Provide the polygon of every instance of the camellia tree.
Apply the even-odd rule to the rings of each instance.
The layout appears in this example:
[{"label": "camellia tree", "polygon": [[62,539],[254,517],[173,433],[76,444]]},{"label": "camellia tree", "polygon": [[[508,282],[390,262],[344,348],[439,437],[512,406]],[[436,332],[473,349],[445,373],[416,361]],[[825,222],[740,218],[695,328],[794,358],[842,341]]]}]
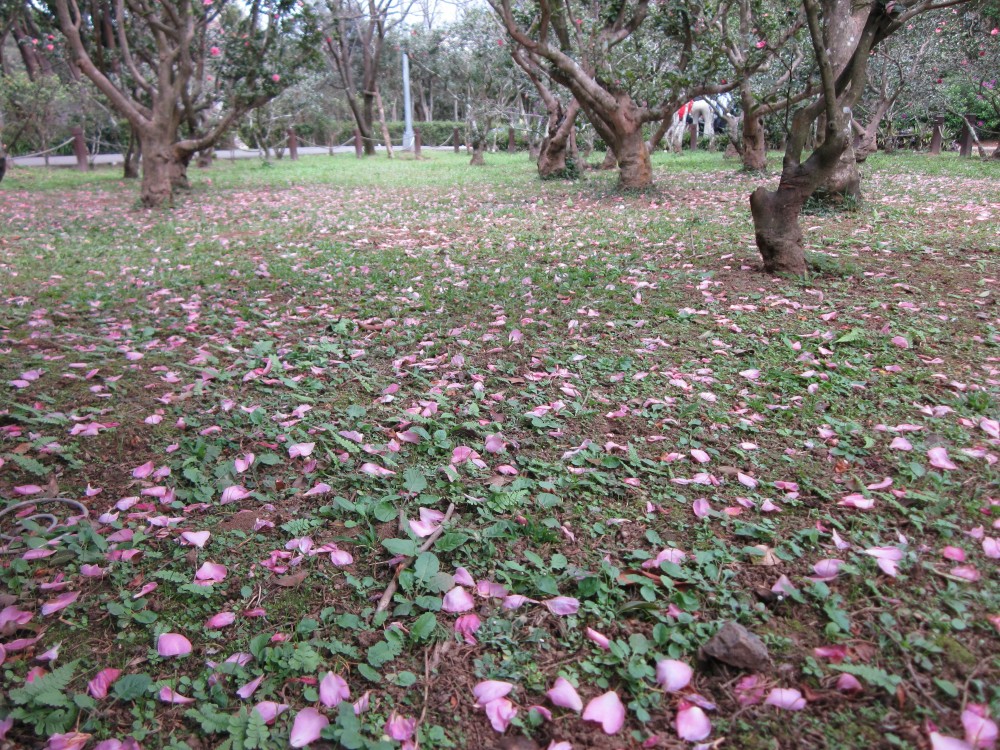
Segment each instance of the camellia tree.
[{"label": "camellia tree", "polygon": [[328,32],[325,41],[325,50],[328,61],[335,72],[363,141],[365,154],[374,155],[376,140],[374,136],[382,61],[387,34],[406,19],[414,0],[327,0]]},{"label": "camellia tree", "polygon": [[[772,192],[760,186],[749,198],[757,242],[767,272],[801,275],[807,270],[799,217],[805,201],[843,167],[851,144],[850,112],[864,91],[870,57],[879,44],[920,14],[963,4],[966,0],[915,0],[908,2],[873,0],[859,4],[856,0],[803,0],[815,62],[820,72],[820,93],[798,109],[793,116],[778,187]],[[821,116],[824,121],[822,142],[804,159],[804,153],[813,125]]]},{"label": "camellia tree", "polygon": [[648,0],[584,3],[543,0],[488,0],[512,40],[536,66],[545,65],[547,74],[556,82],[569,90],[598,134],[617,158],[620,188],[643,188],[653,183],[649,151],[643,135],[643,125],[671,116],[681,102],[702,95],[721,93],[734,87],[735,83],[723,84],[717,82],[728,77],[728,62],[718,49],[718,14],[728,12],[728,5],[678,0],[654,4]]},{"label": "camellia tree", "polygon": [[308,5],[292,0],[120,0],[79,4],[76,0],[50,0],[51,9],[66,42],[68,58],[107,98],[113,107],[129,122],[140,140],[142,153],[141,203],[152,208],[171,203],[175,189],[187,187],[186,169],[194,153],[209,148],[247,112],[271,100],[318,61],[320,35]]}]

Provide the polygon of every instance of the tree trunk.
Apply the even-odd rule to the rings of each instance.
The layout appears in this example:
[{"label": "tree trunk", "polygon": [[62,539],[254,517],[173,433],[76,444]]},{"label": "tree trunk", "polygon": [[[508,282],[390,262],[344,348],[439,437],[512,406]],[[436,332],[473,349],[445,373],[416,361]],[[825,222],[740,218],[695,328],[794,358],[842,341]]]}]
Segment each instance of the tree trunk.
[{"label": "tree trunk", "polygon": [[394,155],[393,152],[393,146],[388,128],[386,122],[383,104],[378,87],[376,85],[375,93],[375,97],[381,130],[387,153],[387,158],[392,159]]},{"label": "tree trunk", "polygon": [[567,111],[563,112],[561,105],[554,111],[549,112],[548,130],[540,148],[537,163],[539,175],[542,179],[575,176],[567,171],[567,159],[577,159],[572,138],[575,127],[575,121],[580,109],[576,101],[572,101]]},{"label": "tree trunk", "polygon": [[140,175],[139,165],[142,150],[140,136],[138,131],[134,126],[130,126],[130,136],[128,148],[124,156],[123,175],[124,179],[137,179]]},{"label": "tree trunk", "polygon": [[663,138],[671,127],[672,119],[668,117],[662,119],[647,145],[647,149],[651,153],[655,152]]},{"label": "tree trunk", "polygon": [[373,135],[375,95],[367,92],[363,96],[363,102],[362,115],[358,124],[364,138],[364,151],[366,156],[371,156],[376,154],[376,148]]},{"label": "tree trunk", "polygon": [[[1,183],[6,172],[7,166],[7,156],[1,147],[0,150],[0,181]],[[997,150],[1000,151],[1000,149]]]},{"label": "tree trunk", "polygon": [[764,261],[764,271],[774,274],[804,275],[806,269],[802,232],[798,219],[803,205],[809,194],[805,189],[779,185],[777,192],[770,192],[762,187],[757,188],[749,199],[755,230],[756,243]]},{"label": "tree trunk", "polygon": [[855,151],[849,142],[847,147],[841,155],[833,169],[823,182],[818,186],[814,193],[815,198],[822,201],[839,202],[846,198],[857,199],[861,198],[860,178]]},{"label": "tree trunk", "polygon": [[767,166],[767,147],[765,133],[760,118],[750,115],[743,117],[742,137],[743,145],[742,161],[744,171],[765,171]]},{"label": "tree trunk", "polygon": [[637,126],[634,130],[624,133],[616,147],[615,152],[618,158],[619,172],[619,188],[626,189],[640,189],[648,187],[652,184],[652,170],[649,152],[642,136],[641,126]]},{"label": "tree trunk", "polygon": [[150,134],[143,141],[142,177],[140,195],[141,204],[146,207],[157,208],[172,205],[174,179],[176,164],[172,139],[157,138]]}]

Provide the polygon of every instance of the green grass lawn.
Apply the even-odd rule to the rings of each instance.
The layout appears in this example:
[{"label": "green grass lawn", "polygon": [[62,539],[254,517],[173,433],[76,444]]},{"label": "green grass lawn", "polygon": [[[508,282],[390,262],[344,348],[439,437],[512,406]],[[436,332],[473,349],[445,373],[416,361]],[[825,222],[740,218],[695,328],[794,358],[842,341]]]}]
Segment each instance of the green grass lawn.
[{"label": "green grass lawn", "polygon": [[[946,156],[878,155],[863,165],[865,201],[851,213],[815,208],[802,217],[813,271],[804,281],[762,275],[746,198],[762,181],[715,154],[656,155],[654,190],[619,195],[613,173],[589,172],[581,183],[539,182],[526,155],[487,154],[488,167],[470,168],[466,157],[432,151],[424,161],[317,156],[294,162],[222,162],[192,174],[193,189],[172,210],[144,211],[118,171],[12,170],[0,191],[0,477],[0,531],[10,536],[0,560],[0,710],[12,748],[133,737],[145,748],[284,748],[318,715],[329,722],[311,747],[399,748],[406,718],[422,748],[493,748],[505,735],[581,748],[681,747],[676,718],[699,705],[713,725],[708,741],[729,748],[927,748],[932,730],[963,738],[962,711],[1000,716],[1000,487],[995,464],[1000,456],[1000,165]],[[771,664],[752,673],[699,657],[699,648],[729,620],[762,638]],[[545,696],[559,676],[574,684],[584,704],[612,691],[625,707],[625,725],[614,734]],[[670,694],[657,683],[657,665],[666,658],[693,666],[692,683]],[[514,686],[489,712],[476,706],[472,688],[487,679]],[[83,503],[86,519],[69,505],[39,504],[58,524],[24,518],[22,503],[56,497]],[[161,634],[183,635],[192,653],[163,657]],[[332,697],[330,672],[346,681],[350,698]],[[87,684],[105,669],[106,690]],[[795,699],[795,712],[770,704]]]}]

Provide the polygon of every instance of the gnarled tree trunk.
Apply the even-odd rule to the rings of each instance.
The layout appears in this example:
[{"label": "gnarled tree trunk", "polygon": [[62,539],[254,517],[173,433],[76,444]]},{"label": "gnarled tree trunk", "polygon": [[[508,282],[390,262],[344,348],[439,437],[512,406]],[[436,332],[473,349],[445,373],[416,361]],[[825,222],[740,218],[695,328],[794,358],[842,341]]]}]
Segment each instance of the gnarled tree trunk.
[{"label": "gnarled tree trunk", "polygon": [[637,126],[633,129],[623,133],[615,147],[615,153],[618,159],[619,173],[619,187],[626,189],[641,189],[652,185],[652,170],[650,157],[646,142],[642,136],[641,126]]},{"label": "gnarled tree trunk", "polygon": [[577,160],[572,136],[579,107],[578,103],[574,99],[564,113],[560,103],[554,111],[549,112],[548,130],[541,146],[537,162],[538,171],[541,178],[546,178],[565,175],[567,170],[567,159]]},{"label": "gnarled tree trunk", "polygon": [[173,138],[156,137],[152,134],[147,134],[143,139],[142,175],[140,193],[140,201],[143,206],[157,208],[171,205],[175,175],[177,171],[177,163],[173,147]]},{"label": "gnarled tree trunk", "polygon": [[140,175],[141,139],[138,129],[134,126],[130,126],[130,137],[128,147],[124,156],[123,173],[123,179],[137,179]]},{"label": "gnarled tree trunk", "polygon": [[744,116],[742,130],[742,156],[743,169],[747,171],[764,171],[767,167],[767,152],[766,135],[760,118],[749,114]]},{"label": "gnarled tree trunk", "polygon": [[808,185],[798,185],[784,181],[774,193],[759,186],[749,198],[755,231],[755,240],[764,262],[764,271],[774,274],[804,275],[806,269],[802,231],[798,220],[802,208],[811,191]]}]

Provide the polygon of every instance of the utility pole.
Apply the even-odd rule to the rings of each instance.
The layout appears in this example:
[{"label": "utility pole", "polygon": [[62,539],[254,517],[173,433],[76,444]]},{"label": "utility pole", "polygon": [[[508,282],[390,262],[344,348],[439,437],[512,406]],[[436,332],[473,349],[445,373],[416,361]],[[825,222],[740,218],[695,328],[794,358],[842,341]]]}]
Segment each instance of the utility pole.
[{"label": "utility pole", "polygon": [[402,69],[403,83],[404,105],[404,130],[402,147],[404,151],[409,151],[413,149],[414,139],[414,134],[412,116],[412,108],[410,88],[409,67],[408,54],[404,52],[402,56]]}]

